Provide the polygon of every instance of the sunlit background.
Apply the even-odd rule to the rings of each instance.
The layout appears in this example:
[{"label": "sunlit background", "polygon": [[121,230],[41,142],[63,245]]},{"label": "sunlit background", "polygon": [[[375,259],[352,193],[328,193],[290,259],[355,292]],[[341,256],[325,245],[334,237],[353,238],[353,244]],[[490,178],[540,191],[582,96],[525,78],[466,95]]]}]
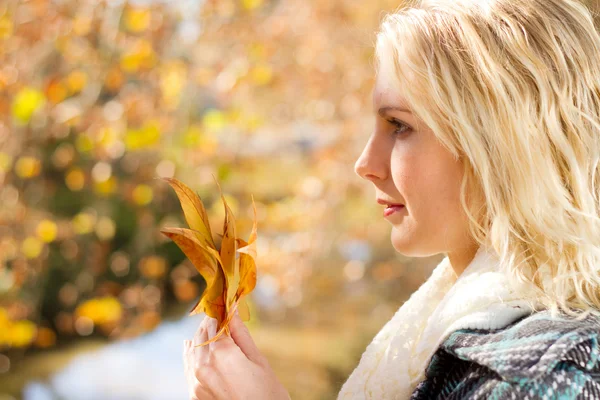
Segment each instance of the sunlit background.
[{"label": "sunlit background", "polygon": [[188,399],[182,359],[182,340],[191,338],[204,315],[187,316],[204,289],[204,281],[177,246],[160,234],[160,228],[186,226],[174,191],[159,177],[176,177],[197,191],[208,208],[213,229],[220,233],[224,214],[213,176],[217,177],[235,215],[241,238],[248,238],[252,222],[251,195],[258,210],[258,284],[249,299],[252,317],[246,325],[294,399],[333,399],[373,336],[442,258],[408,259],[394,252],[389,240],[390,226],[383,218],[372,185],[356,176],[352,168],[374,125],[371,101],[374,33],[382,16],[400,4],[390,0],[189,0],[156,1],[2,0],[0,4],[0,400],[91,399]]}]

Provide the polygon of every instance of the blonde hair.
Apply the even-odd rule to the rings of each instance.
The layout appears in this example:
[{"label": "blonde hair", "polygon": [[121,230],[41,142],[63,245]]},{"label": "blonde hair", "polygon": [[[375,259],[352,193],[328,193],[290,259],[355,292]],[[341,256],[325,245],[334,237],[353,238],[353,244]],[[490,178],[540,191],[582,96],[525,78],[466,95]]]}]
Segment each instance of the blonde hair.
[{"label": "blonde hair", "polygon": [[[511,278],[517,282],[533,283],[535,296],[530,299],[534,307],[540,304],[555,315],[560,311],[580,317],[600,313],[600,186],[600,36],[595,28],[592,12],[582,3],[573,0],[415,0],[385,16],[377,33],[375,58],[377,70],[384,66],[393,72],[395,86],[419,117],[431,128],[438,139],[457,159],[464,158],[465,171],[461,187],[461,203],[470,220],[470,232],[479,245],[492,247]],[[476,207],[475,198],[481,198],[483,206]],[[551,279],[541,279],[544,270]]]}]

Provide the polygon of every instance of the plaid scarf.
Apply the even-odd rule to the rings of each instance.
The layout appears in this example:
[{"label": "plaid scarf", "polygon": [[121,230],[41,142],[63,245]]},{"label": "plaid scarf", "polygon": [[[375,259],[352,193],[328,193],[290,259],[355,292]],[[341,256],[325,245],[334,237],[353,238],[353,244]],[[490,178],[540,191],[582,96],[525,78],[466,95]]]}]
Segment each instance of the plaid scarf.
[{"label": "plaid scarf", "polygon": [[454,330],[466,328],[498,329],[532,312],[527,302],[523,301],[523,294],[531,288],[524,286],[514,287],[500,268],[499,260],[494,252],[481,247],[464,272],[457,278],[447,256],[439,263],[428,280],[403,304],[392,318],[378,333],[363,354],[358,365],[344,384],[338,396],[338,400],[379,399],[408,399],[415,388],[425,377],[425,370],[432,356],[438,347]]},{"label": "plaid scarf", "polygon": [[411,400],[450,399],[588,399],[600,399],[600,317],[592,314],[581,320],[561,314],[554,319],[547,310],[523,318],[500,330],[478,330],[468,329],[455,331],[447,338],[434,355],[426,371],[426,379],[419,384],[412,395]]}]

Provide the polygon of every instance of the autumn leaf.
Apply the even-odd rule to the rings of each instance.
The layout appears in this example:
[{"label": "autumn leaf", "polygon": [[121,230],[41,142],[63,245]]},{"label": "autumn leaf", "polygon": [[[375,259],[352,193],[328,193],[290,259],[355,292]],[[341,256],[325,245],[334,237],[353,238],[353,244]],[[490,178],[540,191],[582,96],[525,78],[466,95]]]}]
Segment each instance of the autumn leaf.
[{"label": "autumn leaf", "polygon": [[256,266],[255,262],[257,254],[256,246],[257,232],[257,216],[256,207],[252,196],[252,202],[254,215],[252,232],[251,232],[248,243],[238,238],[238,251],[240,253],[240,280],[241,282],[238,289],[238,295],[241,296],[248,294],[253,290],[256,284],[257,274]]},{"label": "autumn leaf", "polygon": [[[248,242],[238,237],[233,212],[227,203],[217,180],[215,179],[225,211],[223,226],[223,234],[217,234],[222,238],[218,251],[213,240],[207,213],[200,197],[187,186],[175,178],[163,178],[175,191],[179,199],[189,229],[181,228],[165,228],[160,231],[176,243],[206,281],[206,288],[189,315],[203,313],[217,320],[217,334],[208,341],[196,346],[203,346],[218,339],[224,333],[229,334],[228,325],[237,309],[243,322],[250,320],[250,311],[245,297],[255,288],[257,276],[256,259],[257,220],[256,207],[252,196],[254,214],[253,227]],[[238,251],[240,256],[235,258]]]},{"label": "autumn leaf", "polygon": [[195,231],[201,242],[215,249],[216,249],[210,228],[207,214],[200,197],[187,186],[176,179],[172,178],[162,178],[167,181],[175,191],[179,199],[187,223],[190,228]]},{"label": "autumn leaf", "polygon": [[200,241],[194,231],[188,229],[178,228],[166,228],[161,230],[162,233],[174,241],[184,253],[203,277],[207,286],[199,300],[190,313],[191,316],[202,312],[222,322],[225,309],[224,304],[219,298],[223,290],[224,282],[222,271],[212,248],[206,248]]}]

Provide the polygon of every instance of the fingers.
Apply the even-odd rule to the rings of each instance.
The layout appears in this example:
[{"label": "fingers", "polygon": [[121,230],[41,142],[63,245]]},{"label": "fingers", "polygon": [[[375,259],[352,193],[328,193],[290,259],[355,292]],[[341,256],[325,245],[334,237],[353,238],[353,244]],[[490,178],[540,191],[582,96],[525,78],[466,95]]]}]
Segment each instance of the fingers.
[{"label": "fingers", "polygon": [[208,340],[207,328],[207,324],[211,318],[206,316],[203,320],[194,337],[193,342],[193,351],[195,362],[195,369],[201,368],[208,363],[209,357],[209,351],[208,346],[197,346],[200,344]]},{"label": "fingers", "polygon": [[188,340],[183,340],[183,350],[184,372],[188,388],[188,392],[189,400],[199,400],[197,396],[197,388],[199,383],[194,373],[194,357],[192,347],[192,341]]},{"label": "fingers", "polygon": [[[217,322],[217,320],[213,318],[209,318],[211,319],[207,322],[207,340],[209,340],[213,338],[216,334]],[[215,347],[215,342],[211,342],[208,346],[209,347],[209,351],[214,351]]]},{"label": "fingers", "polygon": [[231,336],[233,340],[247,357],[250,360],[257,364],[261,364],[264,360],[263,355],[257,347],[250,333],[245,325],[236,311],[230,323]]}]

